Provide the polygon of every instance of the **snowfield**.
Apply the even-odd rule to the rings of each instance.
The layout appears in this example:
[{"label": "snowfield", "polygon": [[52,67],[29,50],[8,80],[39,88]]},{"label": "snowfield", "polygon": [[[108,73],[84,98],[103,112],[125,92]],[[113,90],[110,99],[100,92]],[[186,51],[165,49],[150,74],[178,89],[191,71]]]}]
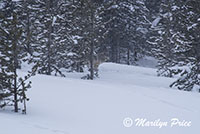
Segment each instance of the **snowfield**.
[{"label": "snowfield", "polygon": [[[28,103],[28,115],[17,114],[12,112],[7,112],[11,109],[0,110],[0,134],[83,134],[199,134],[200,120],[200,94],[192,92],[179,91],[175,89],[171,89],[167,86],[175,80],[169,78],[157,77],[155,69],[141,67],[121,65],[110,63],[105,63],[100,66],[100,78],[93,81],[79,79],[85,74],[71,73],[67,74],[66,78],[41,75],[38,75],[32,78],[33,83],[32,88],[28,93],[30,100]],[[182,123],[191,121],[191,126],[184,127],[176,125],[171,128],[171,119],[175,118],[182,122]],[[148,122],[155,122],[156,120],[160,122],[167,122],[167,125],[160,128],[154,124],[154,126],[148,126]],[[133,122],[127,122],[130,127],[124,127],[123,120],[127,117],[131,118]],[[146,119],[146,127],[145,123],[138,127],[135,120],[138,119]]]}]

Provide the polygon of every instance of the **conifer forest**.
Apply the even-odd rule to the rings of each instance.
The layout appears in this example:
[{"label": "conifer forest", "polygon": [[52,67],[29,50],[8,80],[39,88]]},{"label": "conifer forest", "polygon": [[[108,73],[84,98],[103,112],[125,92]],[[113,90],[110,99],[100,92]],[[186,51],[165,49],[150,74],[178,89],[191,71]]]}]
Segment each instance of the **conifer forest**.
[{"label": "conifer forest", "polygon": [[[162,113],[157,111],[151,112],[159,114],[157,118],[169,119],[166,117],[177,116],[181,116],[185,121],[191,119],[194,125],[192,129],[187,131],[182,129],[163,131],[167,134],[183,134],[189,131],[193,134],[197,134],[195,126],[200,123],[198,116],[200,109],[198,105],[200,100],[200,0],[0,0],[0,134],[9,134],[14,133],[10,130],[1,128],[3,122],[10,118],[16,122],[23,122],[13,113],[21,113],[33,116],[38,114],[38,120],[26,119],[26,122],[38,122],[39,125],[28,124],[22,127],[26,130],[16,129],[16,134],[26,134],[31,131],[35,131],[39,134],[51,134],[55,133],[70,134],[119,134],[127,134],[131,133],[152,134],[146,127],[145,131],[133,128],[138,126],[135,120],[128,120],[124,125],[133,125],[132,129],[125,130],[117,128],[117,119],[115,115],[121,118],[117,111],[124,113],[128,111],[138,117],[144,111],[161,108]],[[111,116],[114,122],[113,127],[107,128],[101,120],[107,115]],[[50,112],[46,121],[51,124],[46,126],[39,121],[43,119],[42,112],[46,113],[47,109]],[[55,117],[55,120],[63,118],[63,123],[57,126],[51,122],[50,117]],[[97,113],[99,117],[92,125],[92,129],[87,128],[90,122],[97,117]],[[141,115],[149,118],[154,117],[145,113]],[[62,127],[66,120],[69,127],[67,128]],[[191,113],[177,114],[185,110]],[[91,111],[91,118],[86,119],[84,115],[88,116]],[[152,107],[149,109],[143,109],[139,106]],[[70,122],[72,119],[77,126],[73,126]],[[64,119],[64,113],[70,117]],[[175,113],[171,112],[170,108],[174,108]],[[98,127],[102,125],[102,130]],[[163,132],[159,129],[159,134]],[[8,115],[10,111],[12,115]],[[79,123],[75,122],[76,119]]]}]

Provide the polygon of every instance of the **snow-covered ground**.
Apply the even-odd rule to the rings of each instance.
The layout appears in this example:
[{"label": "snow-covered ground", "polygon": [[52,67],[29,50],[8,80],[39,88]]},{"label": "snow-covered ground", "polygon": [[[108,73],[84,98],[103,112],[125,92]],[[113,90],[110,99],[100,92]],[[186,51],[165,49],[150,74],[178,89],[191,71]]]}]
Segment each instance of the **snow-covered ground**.
[{"label": "snow-covered ground", "polygon": [[[155,69],[122,65],[119,65],[111,63],[105,63],[100,66],[100,78],[93,81],[85,80],[81,80],[80,77],[84,74],[78,74],[72,73],[67,75],[67,78],[39,75],[32,78],[33,84],[28,94],[31,100],[28,103],[28,114],[26,115],[16,114],[7,110],[0,110],[0,134],[83,134],[198,134],[200,123],[200,94],[196,93],[179,91],[177,90],[168,88],[168,85],[174,80],[167,78],[157,77]],[[168,122],[168,125],[161,128],[155,126],[151,127],[145,126],[146,127],[136,126],[135,119],[142,118],[151,121],[160,120],[160,122]],[[191,121],[191,127],[170,126],[170,120],[175,117],[181,121]],[[133,122],[132,126],[128,128],[123,125],[123,120],[127,117],[131,118]],[[127,122],[130,126],[130,122]]]}]

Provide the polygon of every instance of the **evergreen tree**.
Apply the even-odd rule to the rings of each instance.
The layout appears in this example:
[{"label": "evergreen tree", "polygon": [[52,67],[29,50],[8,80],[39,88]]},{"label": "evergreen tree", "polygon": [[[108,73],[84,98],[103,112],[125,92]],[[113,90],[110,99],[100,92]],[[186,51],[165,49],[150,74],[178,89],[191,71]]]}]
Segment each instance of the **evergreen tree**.
[{"label": "evergreen tree", "polygon": [[177,26],[178,33],[176,36],[176,46],[175,57],[176,65],[171,68],[175,74],[179,76],[178,80],[171,84],[170,86],[172,87],[176,87],[181,90],[189,91],[193,90],[198,91],[200,92],[200,67],[199,69],[200,61],[200,52],[199,54],[200,46],[200,35],[198,31],[200,30],[200,20],[199,18],[200,10],[198,7],[200,6],[200,2],[197,0],[187,0],[189,1],[184,1],[178,2],[179,6],[175,6],[179,11],[176,16],[177,21],[179,22],[179,26]]},{"label": "evergreen tree", "polygon": [[82,66],[87,65],[89,69],[90,74],[89,74],[84,78],[90,79],[94,79],[95,76],[98,76],[98,71],[95,66],[94,60],[102,47],[100,42],[104,39],[106,35],[106,31],[105,26],[106,22],[103,19],[104,13],[105,15],[104,9],[106,6],[103,1],[85,0],[83,1],[77,1],[74,4],[76,8],[75,12],[74,12],[76,17],[75,17],[73,22],[75,22],[75,28],[73,29],[75,34],[72,36],[76,39],[77,43],[75,41],[73,52],[74,56],[76,56],[78,61],[77,61],[79,68],[81,64]]},{"label": "evergreen tree", "polygon": [[115,1],[109,1],[112,5],[111,7],[106,10],[107,14],[107,19],[110,20],[107,26],[109,30],[109,32],[106,40],[109,47],[108,46],[110,57],[110,61],[118,63],[124,63],[123,57],[125,56],[125,63],[129,64],[132,60],[132,64],[136,59],[137,61],[138,56],[144,52],[142,49],[144,48],[143,45],[145,44],[144,39],[147,32],[148,25],[149,23],[146,16],[148,12],[148,9],[147,9],[143,0],[141,1],[135,0],[137,1],[127,0],[119,0]]},{"label": "evergreen tree", "polygon": [[174,55],[175,45],[174,38],[176,33],[175,28],[177,24],[174,14],[175,14],[175,10],[173,10],[174,2],[174,0],[170,0],[168,1],[163,0],[161,3],[160,9],[159,16],[157,16],[152,23],[152,27],[151,28],[155,33],[152,34],[148,42],[150,43],[153,49],[152,48],[152,53],[158,60],[158,74],[159,76],[163,76],[172,77],[173,75],[173,73],[171,69],[169,68],[171,67],[175,64],[173,59]]},{"label": "evergreen tree", "polygon": [[18,112],[19,108],[18,103],[21,102],[24,104],[23,113],[26,113],[26,100],[28,100],[25,93],[30,86],[31,82],[26,82],[34,73],[36,69],[35,67],[24,78],[18,76],[17,70],[19,66],[19,61],[27,60],[26,59],[26,55],[21,53],[23,49],[23,43],[21,39],[23,33],[22,26],[19,20],[18,8],[18,3],[16,3],[12,1],[6,1],[3,8],[1,9],[0,14],[1,19],[0,24],[0,67],[1,65],[0,74],[0,83],[1,95],[0,99],[1,103],[0,107],[3,107],[9,105],[13,105],[15,110],[13,111]]},{"label": "evergreen tree", "polygon": [[31,9],[34,10],[35,14],[35,18],[33,24],[32,24],[34,28],[33,32],[36,36],[36,40],[33,45],[34,45],[33,61],[35,62],[39,62],[39,66],[38,71],[39,73],[44,74],[51,75],[51,74],[64,76],[60,70],[60,69],[64,67],[67,68],[67,62],[66,58],[68,53],[68,46],[72,41],[71,42],[71,37],[68,33],[68,26],[65,9],[68,3],[65,1],[61,0],[57,1],[49,0],[36,0],[35,3],[31,5]]},{"label": "evergreen tree", "polygon": [[186,0],[178,1],[170,0],[172,1],[162,1],[161,6],[160,12],[160,16],[154,20],[152,25],[152,29],[154,30],[159,34],[154,34],[157,36],[151,36],[149,43],[154,47],[153,52],[155,56],[159,59],[158,70],[159,75],[162,75],[170,77],[177,75],[178,79],[169,86],[172,87],[177,87],[178,89],[188,91],[195,90],[199,91],[200,87],[199,78],[199,35],[197,31],[199,31],[199,16],[200,10],[196,7],[200,6],[200,2],[195,0],[191,0],[185,1]]}]

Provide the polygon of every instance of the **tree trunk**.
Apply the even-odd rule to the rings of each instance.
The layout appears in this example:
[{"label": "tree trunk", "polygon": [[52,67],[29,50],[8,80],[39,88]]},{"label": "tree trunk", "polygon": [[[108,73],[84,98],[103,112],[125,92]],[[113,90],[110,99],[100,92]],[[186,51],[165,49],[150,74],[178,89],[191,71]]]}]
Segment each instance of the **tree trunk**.
[{"label": "tree trunk", "polygon": [[[18,58],[17,50],[17,46],[16,37],[14,37],[13,44],[13,58],[14,62],[13,60],[13,66],[14,80],[14,88],[13,86],[14,90],[13,88],[14,94],[14,111],[17,112],[18,112],[18,103],[17,88],[17,73],[18,61],[17,56]],[[16,28],[16,25],[15,26]]]},{"label": "tree trunk", "polygon": [[127,65],[130,65],[130,51],[128,47],[127,52]]},{"label": "tree trunk", "polygon": [[[52,31],[52,20],[50,19],[48,23],[48,27],[47,25],[48,29],[48,36],[47,49],[47,54],[48,52],[47,56],[48,54],[47,61],[47,75],[51,75],[51,47],[52,39],[51,35]],[[51,0],[48,0],[47,7],[48,14],[49,12],[51,15],[51,9],[50,11],[51,6],[50,8],[51,2]]]},{"label": "tree trunk", "polygon": [[94,78],[94,62],[93,64],[94,60],[93,62],[94,54],[94,13],[92,8],[91,10],[91,32],[92,30],[91,34],[91,38],[90,53],[90,79],[93,80]]},{"label": "tree trunk", "polygon": [[12,30],[14,37],[13,35],[12,42],[13,42],[12,47],[13,51],[12,49],[13,53],[13,67],[14,79],[13,77],[14,83],[13,82],[14,86],[13,89],[14,97],[14,111],[17,112],[18,112],[18,96],[17,91],[18,93],[17,88],[17,76],[18,60],[18,55],[17,44],[17,40],[18,38],[16,33],[13,33],[17,31],[17,16],[15,13],[13,16],[13,21],[14,27],[13,32]]},{"label": "tree trunk", "polygon": [[14,74],[14,111],[17,112],[18,112],[18,102],[17,89],[17,74],[16,69],[15,67]]},{"label": "tree trunk", "polygon": [[134,61],[138,61],[137,56],[137,52],[135,50],[134,55]]}]

